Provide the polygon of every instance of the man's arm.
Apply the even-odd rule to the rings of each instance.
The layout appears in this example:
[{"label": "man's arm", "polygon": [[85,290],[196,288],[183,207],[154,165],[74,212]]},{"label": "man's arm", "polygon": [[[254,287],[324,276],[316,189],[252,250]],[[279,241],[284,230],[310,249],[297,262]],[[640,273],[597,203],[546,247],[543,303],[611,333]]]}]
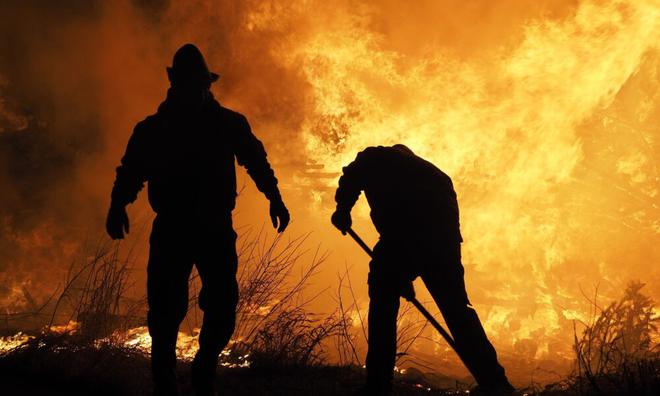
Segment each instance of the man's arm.
[{"label": "man's arm", "polygon": [[335,194],[335,200],[337,204],[335,213],[332,216],[331,222],[344,234],[351,227],[352,223],[350,212],[357,201],[361,193],[365,189],[366,174],[369,168],[370,160],[374,153],[375,148],[368,148],[358,154],[353,162],[343,168],[343,174],[339,180],[338,187]]},{"label": "man's arm", "polygon": [[145,155],[145,133],[144,126],[140,123],[135,128],[130,138],[124,155],[121,160],[121,164],[116,169],[116,176],[111,195],[111,202],[106,223],[106,230],[112,239],[123,239],[125,233],[129,233],[129,222],[125,207],[130,203],[135,201],[139,192],[144,186],[146,179],[144,163]]},{"label": "man's arm", "polygon": [[277,227],[279,219],[279,225],[278,232],[284,231],[289,223],[290,217],[287,209],[282,200],[278,185],[278,181],[267,159],[267,154],[262,143],[252,132],[249,124],[247,120],[244,116],[239,114],[238,116],[235,145],[235,153],[238,164],[245,167],[247,172],[254,181],[257,187],[266,197],[270,202],[270,215],[274,227]]}]

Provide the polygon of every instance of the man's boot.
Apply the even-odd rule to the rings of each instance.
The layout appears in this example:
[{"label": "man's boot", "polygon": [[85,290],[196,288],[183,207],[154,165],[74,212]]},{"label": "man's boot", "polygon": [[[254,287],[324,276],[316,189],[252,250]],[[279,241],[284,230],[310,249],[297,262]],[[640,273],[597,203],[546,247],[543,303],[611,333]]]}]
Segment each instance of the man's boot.
[{"label": "man's boot", "polygon": [[174,377],[174,381],[154,381],[154,387],[153,396],[177,396],[179,395],[178,391],[178,387],[176,381],[176,377]]},{"label": "man's boot", "polygon": [[472,389],[470,392],[471,395],[480,396],[509,396],[515,394],[515,388],[506,380],[498,384],[486,386],[479,385]]},{"label": "man's boot", "polygon": [[365,385],[365,386],[357,391],[353,396],[391,396],[392,394],[391,386],[388,387],[382,386]]},{"label": "man's boot", "polygon": [[154,387],[154,396],[178,396],[178,389],[176,371],[176,357],[175,348],[171,342],[164,342],[157,339],[152,341],[152,352],[151,356],[152,376]]},{"label": "man's boot", "polygon": [[365,386],[359,390],[356,394],[356,396],[390,396],[392,393],[392,384],[391,379],[387,378],[373,378],[373,375],[370,379],[368,376]]},{"label": "man's boot", "polygon": [[203,355],[198,352],[193,360],[191,367],[191,381],[195,396],[216,396],[217,394],[215,387],[215,381],[217,362],[217,357]]}]

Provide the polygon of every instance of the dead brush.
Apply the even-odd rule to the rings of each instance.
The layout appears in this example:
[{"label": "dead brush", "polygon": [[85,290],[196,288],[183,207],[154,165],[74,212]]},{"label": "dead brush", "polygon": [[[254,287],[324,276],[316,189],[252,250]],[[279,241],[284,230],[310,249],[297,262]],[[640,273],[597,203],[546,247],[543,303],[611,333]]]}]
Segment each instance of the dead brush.
[{"label": "dead brush", "polygon": [[52,330],[56,322],[63,323],[77,322],[79,326],[75,330],[81,338],[91,341],[111,334],[118,329],[125,330],[142,322],[138,312],[144,300],[132,300],[127,297],[127,292],[132,286],[130,274],[135,244],[126,253],[122,252],[120,243],[114,243],[108,239],[102,238],[96,243],[91,252],[82,263],[74,262],[70,265],[64,281],[64,285],[55,302],[47,329]]},{"label": "dead brush", "polygon": [[[245,231],[238,239],[239,271],[237,275],[240,292],[236,320],[237,324],[231,346],[232,352],[225,355],[229,359],[250,354],[259,355],[263,361],[279,362],[284,365],[318,364],[322,359],[323,341],[337,330],[336,318],[331,314],[327,316],[308,312],[307,307],[321,292],[307,297],[305,291],[312,278],[326,259],[326,255],[315,250],[308,265],[300,265],[301,257],[309,252],[303,248],[308,235],[284,241],[280,235],[270,239],[263,230],[255,234]],[[61,323],[77,323],[73,327],[62,330],[67,333],[75,332],[76,342],[93,344],[96,340],[103,339],[104,345],[115,344],[117,348],[123,348],[121,334],[131,328],[145,324],[146,298],[132,299],[127,296],[132,286],[131,274],[135,247],[123,250],[120,245],[102,237],[87,254],[85,260],[73,262],[69,267],[62,287],[50,307],[50,319],[46,327],[49,332],[61,331]],[[200,278],[194,273],[190,280],[191,295],[186,323],[191,334],[200,326],[202,316],[197,304]],[[268,358],[271,354],[278,358]]]},{"label": "dead brush", "polygon": [[[248,354],[253,365],[270,366],[296,366],[321,364],[324,360],[324,341],[338,331],[338,319],[334,313],[326,315],[312,313],[306,308],[321,292],[306,297],[305,292],[315,274],[328,256],[315,250],[308,265],[300,265],[301,258],[310,252],[303,247],[309,235],[305,235],[284,241],[281,235],[269,238],[262,229],[253,235],[249,229],[240,235],[237,248],[239,267],[237,278],[239,285],[239,300],[236,312],[236,328],[230,346],[232,353],[225,356],[230,359]],[[202,316],[197,304],[199,288],[199,278],[196,273],[190,280],[191,295],[186,323],[190,331],[198,326]]]},{"label": "dead brush", "polygon": [[334,316],[329,316],[319,321],[315,316],[310,314],[300,307],[282,311],[274,320],[268,322],[256,333],[249,346],[254,364],[260,366],[281,366],[306,367],[322,365],[325,361],[325,356],[322,343],[327,338],[334,334],[340,325]]},{"label": "dead brush", "polygon": [[[339,325],[334,337],[334,344],[340,364],[363,365],[360,356],[359,345],[368,345],[367,318],[367,312],[363,312],[356,295],[351,281],[349,268],[347,266],[343,272],[338,275],[338,286],[335,296],[338,308],[336,314],[339,319]],[[430,369],[430,365],[409,352],[417,340],[424,338],[423,335],[428,326],[428,321],[419,314],[412,304],[404,303],[399,310],[397,318],[397,345],[396,364],[399,368],[405,365],[414,365]],[[344,295],[346,291],[350,297],[350,302],[345,301]]]},{"label": "dead brush", "polygon": [[[340,365],[353,365],[362,366],[362,361],[358,352],[358,342],[360,338],[359,333],[354,328],[356,324],[354,317],[357,316],[363,339],[367,340],[368,338],[364,320],[350,281],[349,271],[348,266],[344,273],[338,274],[338,285],[335,297],[337,305],[337,315],[340,319],[339,323],[338,330],[333,338],[334,344]],[[344,301],[344,291],[346,288],[350,292],[352,301],[348,304]]]},{"label": "dead brush", "polygon": [[576,358],[574,375],[557,387],[582,395],[656,395],[660,388],[660,355],[657,342],[659,333],[657,326],[658,318],[654,312],[654,301],[640,291],[645,285],[640,282],[631,282],[625,290],[622,298],[603,308],[597,303],[597,294],[589,301],[593,308],[592,318],[589,323],[579,322],[585,327],[580,337],[574,322],[574,349]]},{"label": "dead brush", "polygon": [[78,301],[74,310],[74,314],[80,324],[80,333],[91,340],[107,336],[118,328],[122,327],[122,319],[126,318],[122,311],[125,306],[123,299],[125,293],[129,286],[129,259],[119,259],[119,251],[118,244],[108,246],[104,243],[88,266],[87,273],[82,284],[78,289],[79,293]]}]

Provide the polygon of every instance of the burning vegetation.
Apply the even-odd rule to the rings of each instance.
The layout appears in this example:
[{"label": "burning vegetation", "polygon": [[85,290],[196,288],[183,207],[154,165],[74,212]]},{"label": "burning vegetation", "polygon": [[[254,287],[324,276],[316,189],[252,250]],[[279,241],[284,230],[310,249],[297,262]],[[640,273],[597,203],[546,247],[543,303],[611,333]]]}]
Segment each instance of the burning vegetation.
[{"label": "burning vegetation", "polygon": [[[2,362],[84,346],[88,358],[102,352],[122,359],[113,362],[141,373],[125,356],[142,363],[150,341],[144,329],[143,272],[145,239],[137,226],[125,246],[84,242],[101,230],[114,168],[134,124],[157,107],[167,88],[165,69],[175,48],[186,42],[197,42],[221,77],[213,92],[221,102],[246,114],[256,134],[264,141],[292,212],[291,234],[306,235],[282,256],[269,252],[265,236],[243,236],[239,321],[236,336],[222,360],[228,365],[258,367],[261,360],[313,365],[324,361],[360,367],[364,362],[366,310],[366,259],[356,247],[350,246],[330,226],[332,191],[342,167],[367,145],[403,143],[453,176],[459,199],[468,292],[506,368],[518,385],[557,383],[555,391],[582,392],[640,383],[643,373],[657,385],[657,313],[650,301],[660,298],[660,223],[658,159],[660,155],[660,6],[656,0],[489,1],[479,6],[463,1],[238,1],[43,1],[1,2],[0,51],[0,305]],[[436,382],[446,386],[467,375],[439,337],[405,306],[400,321],[400,366],[410,376],[416,371],[450,373]],[[261,224],[263,201],[248,182],[236,213],[236,224]],[[180,334],[179,356],[184,362],[194,351],[200,314],[192,307]],[[298,254],[320,244],[333,250],[311,272],[293,281],[302,264]],[[356,207],[356,227],[366,229],[367,209]],[[131,214],[144,217],[146,203],[140,200]],[[191,280],[191,307],[195,306],[197,279]],[[646,287],[627,286],[633,279],[644,279]],[[294,260],[282,274],[279,260]],[[367,239],[375,239],[374,230],[365,230]],[[420,300],[430,300],[418,285]],[[612,306],[600,306],[602,301],[619,301]],[[43,362],[62,366],[61,359]]]},{"label": "burning vegetation", "polygon": [[[128,290],[126,272],[130,270],[130,259],[120,259],[120,245],[103,242],[85,263],[72,265],[65,282],[56,298],[50,298],[37,312],[16,312],[5,316],[6,331],[10,330],[12,317],[22,320],[29,316],[34,323],[43,322],[42,328],[0,337],[0,365],[21,377],[38,376],[48,378],[82,393],[89,387],[107,386],[106,394],[149,394],[150,383],[146,368],[151,342],[146,326],[138,325],[144,322],[144,298],[136,301],[126,297]],[[313,376],[322,376],[302,387],[313,386],[315,381],[337,381],[328,394],[342,394],[337,388],[353,389],[359,384],[362,373],[357,355],[336,369],[327,366],[327,350],[334,347],[340,356],[349,356],[348,347],[357,336],[351,315],[356,301],[346,310],[338,310],[324,316],[311,313],[306,307],[316,296],[305,296],[305,290],[326,256],[315,252],[309,265],[294,280],[292,271],[303,253],[304,237],[283,242],[280,236],[268,243],[264,235],[247,233],[241,239],[239,254],[242,265],[238,276],[241,290],[237,316],[237,329],[229,346],[221,354],[218,366],[222,369],[254,369],[275,375],[282,370],[319,370]],[[191,362],[197,350],[198,326],[190,332],[180,332],[177,341],[177,358],[183,365]],[[432,389],[423,375],[416,370],[417,377],[403,380],[401,385],[411,394]],[[198,297],[193,292],[187,320],[194,324],[196,320],[194,300]],[[97,379],[97,369],[113,368]],[[195,276],[190,279],[191,290],[197,290]],[[138,376],[131,379],[132,373],[128,370],[137,370]],[[407,370],[395,369],[402,376]],[[62,324],[55,324],[67,318],[72,318]],[[303,390],[294,394],[308,394]]]},{"label": "burning vegetation", "polygon": [[[282,381],[297,381],[283,373],[292,369],[307,371],[316,378],[298,385],[303,389],[289,394],[303,394],[320,382],[335,381],[328,394],[341,394],[357,386],[363,373],[359,339],[366,337],[364,313],[356,299],[348,269],[340,276],[336,311],[324,316],[310,313],[306,307],[316,296],[304,296],[307,286],[326,256],[316,252],[310,263],[297,279],[292,279],[292,269],[305,252],[301,250],[306,236],[285,242],[279,237],[267,243],[264,235],[247,233],[242,237],[239,252],[243,266],[239,274],[241,295],[238,312],[237,330],[230,344],[220,355],[219,369],[253,369],[261,375],[280,376]],[[125,296],[129,289],[124,274],[131,269],[129,259],[120,259],[120,245],[104,242],[85,263],[73,266],[57,297],[49,299],[37,312],[15,312],[4,317],[7,333],[14,318],[32,317],[34,324],[40,320],[44,323],[41,328],[0,337],[0,366],[20,376],[44,376],[84,394],[86,387],[108,386],[105,394],[148,394],[150,390],[147,367],[151,340],[144,322],[144,299],[135,301]],[[660,353],[658,346],[657,316],[654,301],[642,292],[643,283],[631,283],[620,300],[601,308],[597,293],[590,301],[593,310],[588,321],[574,320],[573,370],[567,378],[547,384],[532,381],[525,386],[527,395],[588,395],[651,394],[658,389],[660,377]],[[425,358],[409,351],[410,347],[422,337],[428,325],[407,306],[402,309],[398,320],[399,332],[396,374],[399,394],[466,394],[473,380],[438,374]],[[198,327],[192,327],[192,331],[178,333],[177,356],[181,364],[188,365],[197,350]],[[196,305],[191,304],[186,323],[194,326]],[[329,354],[340,360],[340,366],[327,366]],[[112,365],[112,370],[97,378],[98,371]],[[191,290],[195,290],[197,278],[190,279]],[[128,370],[138,370],[139,376],[133,378]],[[227,394],[250,394],[234,390]],[[191,302],[198,297],[193,293]]]}]

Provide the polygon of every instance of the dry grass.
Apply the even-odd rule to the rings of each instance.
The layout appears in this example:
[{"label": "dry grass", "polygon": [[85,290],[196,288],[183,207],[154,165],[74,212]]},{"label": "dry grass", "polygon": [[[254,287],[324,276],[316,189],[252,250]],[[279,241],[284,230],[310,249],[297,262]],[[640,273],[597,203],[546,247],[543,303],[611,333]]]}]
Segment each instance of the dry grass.
[{"label": "dry grass", "polygon": [[[642,293],[643,282],[631,282],[625,290],[622,298],[602,308],[597,301],[597,290],[594,297],[589,299],[593,311],[589,322],[576,322],[574,328],[575,369],[573,374],[563,381],[546,386],[545,389],[535,389],[536,393],[546,395],[560,394],[581,395],[656,395],[660,393],[660,352],[657,342],[659,335],[657,325],[659,319],[654,313],[654,301]],[[579,336],[577,331],[578,324],[584,328]]]},{"label": "dry grass", "polygon": [[[320,292],[309,295],[308,285],[326,258],[324,253],[304,251],[306,236],[285,241],[281,236],[270,238],[260,231],[255,234],[244,233],[238,243],[240,300],[237,310],[237,327],[232,348],[240,354],[249,353],[253,366],[249,369],[222,369],[220,381],[227,394],[241,395],[248,391],[263,394],[299,395],[314,393],[318,395],[344,394],[359,386],[363,379],[363,346],[367,344],[366,314],[355,295],[347,267],[340,275],[336,292],[337,310],[328,314],[310,313],[308,306]],[[117,339],[101,344],[94,341],[113,332],[144,323],[145,299],[129,299],[132,248],[123,257],[118,244],[104,241],[94,248],[86,261],[71,264],[63,286],[40,304],[30,296],[30,311],[3,315],[6,329],[13,329],[28,319],[45,325],[46,330],[71,319],[79,322],[79,334],[56,334],[46,331],[21,348],[0,357],[0,370],[13,381],[22,378],[29,384],[32,378],[59,384],[66,390],[63,394],[89,394],[93,388],[100,395],[148,394],[150,390],[148,357],[138,350],[128,348]],[[543,387],[531,386],[528,394],[549,395],[655,395],[659,392],[660,356],[657,345],[658,331],[653,301],[642,293],[643,283],[631,283],[620,300],[603,307],[598,304],[597,295],[591,299],[593,314],[588,322],[577,322],[574,333],[575,372],[563,381]],[[409,349],[426,331],[426,321],[416,315],[411,305],[403,304],[398,320],[398,344],[397,365],[426,367],[426,363],[408,354]],[[451,378],[436,378],[417,370],[410,370],[406,377],[398,376],[398,394],[450,394],[445,392],[414,388],[413,384],[450,384]],[[202,319],[197,307],[198,278],[194,275],[191,279],[191,301],[187,324],[191,328]],[[326,348],[333,344],[339,358],[339,366],[326,367]],[[268,381],[277,383],[281,392],[267,393]],[[187,369],[184,363],[181,367],[185,389]],[[308,254],[312,257],[305,265],[301,262]]]},{"label": "dry grass", "polygon": [[[279,237],[269,240],[260,233],[253,236],[244,236],[239,246],[241,267],[238,277],[241,296],[238,308],[236,339],[240,340],[233,346],[250,352],[251,368],[219,369],[219,385],[227,395],[341,395],[353,393],[364,382],[364,370],[353,366],[325,366],[324,341],[341,336],[342,321],[347,320],[336,312],[325,315],[310,313],[306,307],[319,293],[307,295],[306,288],[326,256],[313,251],[308,265],[301,265],[300,261],[307,252],[301,250],[306,237],[285,241]],[[79,334],[44,332],[24,346],[0,357],[0,370],[4,375],[5,389],[18,389],[25,394],[44,390],[35,386],[33,378],[47,384],[49,394],[150,395],[150,386],[148,357],[138,349],[130,348],[119,342],[95,342],[97,337],[124,327],[136,319],[130,314],[141,311],[134,307],[144,300],[132,301],[124,297],[129,287],[130,259],[119,259],[118,245],[108,243],[96,248],[85,264],[71,266],[64,285],[51,307],[52,324],[75,319],[81,321]],[[399,395],[431,394],[406,381],[398,383]],[[190,393],[187,362],[179,365],[183,396]],[[196,307],[195,278],[193,276],[190,317],[194,320]]]},{"label": "dry grass", "polygon": [[[299,261],[310,252],[303,249],[307,235],[286,241],[279,235],[271,239],[262,231],[255,234],[246,231],[238,240],[239,270],[237,277],[240,293],[237,309],[237,324],[233,339],[232,354],[227,359],[248,354],[252,355],[253,364],[270,365],[317,365],[324,362],[323,341],[337,331],[338,324],[334,314],[322,315],[309,312],[307,306],[319,293],[309,296],[305,293],[310,281],[327,257],[318,251],[312,252],[310,264],[304,265]],[[27,312],[4,318],[7,323],[14,318],[39,318],[41,324],[47,318],[43,332],[47,334],[63,323],[77,321],[76,342],[90,345],[96,340],[145,324],[146,298],[130,299],[126,293],[134,286],[130,283],[134,248],[129,249],[122,257],[120,243],[101,239],[82,262],[72,262],[61,287],[37,312]],[[186,321],[190,332],[202,322],[197,302],[200,278],[195,274],[190,278],[191,294],[189,304],[189,314]],[[111,337],[106,343],[116,342],[118,348],[122,348],[121,337]]]},{"label": "dry grass", "polygon": [[[368,345],[367,319],[368,311],[361,308],[355,293],[350,276],[350,271],[347,266],[343,273],[338,274],[338,286],[334,296],[338,307],[336,315],[339,319],[338,330],[334,338],[334,345],[341,365],[362,365],[362,357],[366,351],[360,350],[359,345]],[[402,302],[397,318],[397,346],[396,363],[397,367],[408,366],[415,366],[426,369],[430,369],[430,365],[418,357],[409,353],[412,346],[419,340],[423,339],[423,334],[428,327],[428,322],[410,303]]]}]

